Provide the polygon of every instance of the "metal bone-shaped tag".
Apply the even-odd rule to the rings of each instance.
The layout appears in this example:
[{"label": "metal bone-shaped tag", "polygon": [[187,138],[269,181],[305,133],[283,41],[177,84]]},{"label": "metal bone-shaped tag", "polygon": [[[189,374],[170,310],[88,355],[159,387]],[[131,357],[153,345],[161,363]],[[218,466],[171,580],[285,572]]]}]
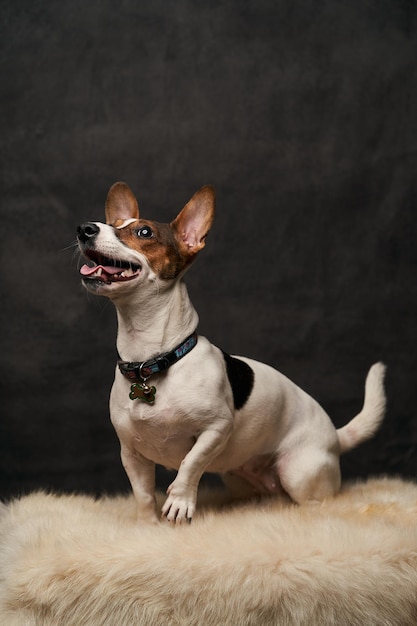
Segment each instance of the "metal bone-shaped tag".
[{"label": "metal bone-shaped tag", "polygon": [[155,386],[150,387],[145,384],[135,383],[131,385],[131,390],[128,397],[132,400],[138,399],[146,402],[149,404],[153,404],[155,400],[156,389]]}]

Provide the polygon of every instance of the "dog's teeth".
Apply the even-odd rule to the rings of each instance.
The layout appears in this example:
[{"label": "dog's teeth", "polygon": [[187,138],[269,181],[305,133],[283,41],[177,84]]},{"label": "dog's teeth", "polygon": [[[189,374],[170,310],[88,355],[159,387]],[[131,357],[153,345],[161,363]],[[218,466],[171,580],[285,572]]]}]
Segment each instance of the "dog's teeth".
[{"label": "dog's teeth", "polygon": [[102,275],[102,271],[103,271],[101,267],[99,268],[98,269],[96,273],[96,275],[100,277]]}]

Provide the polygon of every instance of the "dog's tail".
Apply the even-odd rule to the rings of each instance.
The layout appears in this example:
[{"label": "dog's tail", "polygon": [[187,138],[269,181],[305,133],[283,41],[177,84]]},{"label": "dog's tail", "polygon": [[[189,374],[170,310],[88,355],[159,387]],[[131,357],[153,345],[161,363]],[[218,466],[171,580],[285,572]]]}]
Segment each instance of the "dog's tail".
[{"label": "dog's tail", "polygon": [[385,415],[386,397],[384,387],[384,379],[386,368],[383,363],[379,362],[371,366],[366,379],[364,403],[361,412],[343,427],[337,430],[339,441],[341,454],[350,450],[373,436],[378,429]]}]

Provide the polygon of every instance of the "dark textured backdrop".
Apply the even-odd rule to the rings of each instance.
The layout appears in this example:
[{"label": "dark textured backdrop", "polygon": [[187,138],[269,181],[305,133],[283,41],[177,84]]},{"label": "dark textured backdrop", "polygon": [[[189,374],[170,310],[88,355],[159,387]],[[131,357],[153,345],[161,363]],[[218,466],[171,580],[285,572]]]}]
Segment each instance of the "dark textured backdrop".
[{"label": "dark textured backdrop", "polygon": [[416,312],[417,308],[416,195],[417,151],[417,4],[411,0],[234,0],[70,1],[2,0],[0,53],[1,65],[1,347],[0,494],[5,497],[39,487],[100,492],[127,488],[107,407],[115,360],[115,314],[111,303],[85,294],[78,281],[78,259],[72,246],[78,222],[101,218],[106,191],[115,180],[126,180],[136,192],[144,215],[162,221],[172,219],[196,189],[209,182],[217,188],[219,212],[207,246],[187,278],[200,318],[200,331],[227,351],[246,354],[276,366],[317,398],[339,426],[361,408],[365,372],[374,360],[383,359],[388,365],[389,412],[378,438],[342,459],[345,477],[385,473],[415,476],[417,464]]}]

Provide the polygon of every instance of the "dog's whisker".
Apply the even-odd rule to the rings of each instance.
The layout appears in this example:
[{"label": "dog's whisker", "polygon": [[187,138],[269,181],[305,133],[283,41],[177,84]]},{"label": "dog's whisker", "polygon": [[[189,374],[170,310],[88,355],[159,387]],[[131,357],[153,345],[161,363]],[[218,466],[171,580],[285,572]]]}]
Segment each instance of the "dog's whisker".
[{"label": "dog's whisker", "polygon": [[63,248],[58,249],[58,252],[64,252],[68,250],[74,249],[77,250],[78,248],[78,244],[76,240],[67,246]]}]

